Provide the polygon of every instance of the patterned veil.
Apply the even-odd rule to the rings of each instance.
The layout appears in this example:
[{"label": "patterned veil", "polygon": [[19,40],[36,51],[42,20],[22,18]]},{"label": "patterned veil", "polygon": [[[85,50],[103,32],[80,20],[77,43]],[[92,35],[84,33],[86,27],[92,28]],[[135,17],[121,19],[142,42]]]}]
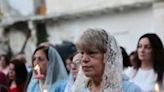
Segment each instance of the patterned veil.
[{"label": "patterned veil", "polygon": [[105,68],[103,78],[102,86],[103,88],[102,87],[103,92],[121,92],[122,90],[122,68],[123,70],[122,65],[122,56],[121,51],[115,39],[112,35],[108,34],[107,52],[105,53],[105,57],[104,61],[106,64],[105,63]]},{"label": "patterned veil", "polygon": [[[101,29],[97,29],[100,31],[105,32],[103,33],[107,34],[107,38],[105,39],[107,39],[105,43],[107,44],[107,50],[105,54],[104,55],[104,60],[105,64],[104,73],[102,77],[104,79],[102,79],[100,92],[122,92],[122,56],[121,51],[115,39],[112,35],[108,33],[105,30]],[[84,74],[82,70],[82,68],[80,68],[77,78],[72,88],[72,91],[70,92],[81,92],[81,90],[85,88],[88,83],[89,79],[90,78],[87,78]]]}]

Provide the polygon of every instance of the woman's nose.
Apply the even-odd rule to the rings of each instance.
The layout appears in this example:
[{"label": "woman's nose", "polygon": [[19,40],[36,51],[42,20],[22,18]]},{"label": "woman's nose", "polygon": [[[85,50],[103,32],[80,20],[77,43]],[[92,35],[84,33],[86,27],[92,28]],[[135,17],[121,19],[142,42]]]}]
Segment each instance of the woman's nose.
[{"label": "woman's nose", "polygon": [[144,47],[141,47],[140,50],[141,53],[143,53],[145,49]]},{"label": "woman's nose", "polygon": [[71,67],[72,70],[75,70],[76,69],[76,65],[74,64],[72,64]]},{"label": "woman's nose", "polygon": [[82,58],[82,62],[85,63],[89,62],[89,56],[87,54],[83,54]]}]

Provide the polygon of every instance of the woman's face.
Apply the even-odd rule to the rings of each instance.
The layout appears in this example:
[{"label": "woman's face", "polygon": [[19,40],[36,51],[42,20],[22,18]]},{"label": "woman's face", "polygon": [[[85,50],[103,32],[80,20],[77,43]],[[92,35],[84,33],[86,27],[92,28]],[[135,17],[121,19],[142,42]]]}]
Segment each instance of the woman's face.
[{"label": "woman's face", "polygon": [[74,79],[76,79],[79,69],[80,65],[81,57],[82,59],[82,54],[79,53],[77,54],[73,57],[73,60],[71,64],[71,72]]},{"label": "woman's face", "polygon": [[138,55],[138,58],[142,61],[152,61],[152,52],[153,52],[149,39],[145,37],[146,38],[142,38],[139,42],[137,51]]},{"label": "woman's face", "polygon": [[0,59],[0,65],[4,68],[5,68],[7,64],[6,65],[5,57],[1,56]]},{"label": "woman's face", "polygon": [[104,66],[105,66],[103,59],[104,61],[104,53],[102,53],[98,50],[90,50],[88,51],[84,51],[80,52],[82,53],[82,63],[81,61],[83,71],[87,77],[96,78],[94,77],[98,78],[101,78],[103,74],[104,70]]},{"label": "woman's face", "polygon": [[66,68],[69,72],[71,69],[71,62],[73,62],[69,59],[66,59],[65,64],[66,64]]},{"label": "woman's face", "polygon": [[33,64],[34,66],[39,65],[40,66],[40,70],[41,74],[47,75],[46,74],[48,64],[48,60],[46,56],[46,54],[43,50],[40,50],[36,51],[36,52],[33,57]]},{"label": "woman's face", "polygon": [[16,78],[15,65],[11,63],[9,65],[9,71],[8,75],[10,80],[16,80]]},{"label": "woman's face", "polygon": [[134,55],[130,55],[129,60],[130,58],[130,62],[132,66],[136,66],[137,61],[135,60],[135,56]]}]

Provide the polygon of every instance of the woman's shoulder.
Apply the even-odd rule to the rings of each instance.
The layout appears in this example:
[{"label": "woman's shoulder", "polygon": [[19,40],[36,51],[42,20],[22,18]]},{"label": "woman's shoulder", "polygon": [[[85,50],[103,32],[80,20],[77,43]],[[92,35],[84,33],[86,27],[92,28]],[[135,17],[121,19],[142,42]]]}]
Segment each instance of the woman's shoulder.
[{"label": "woman's shoulder", "polygon": [[125,72],[133,72],[137,70],[133,67],[127,67],[129,68],[125,68],[124,71]]},{"label": "woman's shoulder", "polygon": [[141,87],[139,87],[132,82],[131,82],[127,80],[123,80],[123,88],[124,92],[142,92],[140,88]]},{"label": "woman's shoulder", "polygon": [[61,80],[57,81],[54,83],[56,85],[60,85],[65,84],[69,81],[67,80]]},{"label": "woman's shoulder", "polygon": [[125,74],[127,77],[132,78],[132,77],[136,72],[137,70],[132,67],[127,67],[129,68],[124,69],[123,74]]},{"label": "woman's shoulder", "polygon": [[67,80],[59,80],[61,81],[57,81],[54,85],[53,83],[52,88],[55,90],[52,92],[64,92],[65,86],[66,88]]},{"label": "woman's shoulder", "polygon": [[37,92],[33,90],[40,88],[38,86],[38,80],[32,78],[30,81],[30,82],[27,86],[27,92]]}]

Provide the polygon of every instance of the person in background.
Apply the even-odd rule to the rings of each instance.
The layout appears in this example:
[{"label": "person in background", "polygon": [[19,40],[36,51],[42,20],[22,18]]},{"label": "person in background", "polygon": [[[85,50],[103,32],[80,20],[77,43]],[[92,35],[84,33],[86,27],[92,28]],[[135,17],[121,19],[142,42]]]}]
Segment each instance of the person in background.
[{"label": "person in background", "polygon": [[72,61],[73,52],[74,53],[77,51],[75,46],[74,43],[67,41],[63,41],[63,43],[59,45],[56,45],[55,47],[56,49],[59,53],[61,57],[64,62],[65,67],[66,67],[68,75],[70,72],[70,61],[69,63],[70,59]]},{"label": "person in background", "polygon": [[0,71],[4,73],[6,75],[8,74],[9,68],[8,70],[9,61],[8,57],[5,55],[0,55]]},{"label": "person in background", "polygon": [[134,70],[137,69],[138,65],[139,67],[139,63],[136,59],[137,55],[137,53],[138,52],[134,51],[130,53],[129,58],[130,62],[132,66],[127,68],[126,71],[125,69],[123,73],[126,75],[128,76],[126,77],[132,78],[134,75],[132,71],[131,74],[129,72]]},{"label": "person in background", "polygon": [[139,63],[136,59],[137,55],[137,52],[136,51],[132,51],[129,56],[130,62],[132,66],[132,67],[136,69],[138,66],[139,68]]},{"label": "person in background", "polygon": [[59,85],[54,92],[71,92],[71,89],[74,83],[74,82],[76,79],[80,66],[81,59],[82,57],[81,53],[75,53],[74,52],[73,57],[71,64],[70,75],[68,80],[61,83]]},{"label": "person in background", "polygon": [[27,70],[25,64],[21,61],[17,59],[14,59],[10,61],[9,67],[9,71],[8,75],[9,79],[9,88],[8,92],[24,92],[25,90],[27,78],[27,73],[28,75]]},{"label": "person in background", "polygon": [[[163,77],[164,79],[164,48],[162,42],[158,36],[154,33],[147,33],[143,35],[139,38],[139,40],[137,46],[137,50],[136,60],[139,64],[140,65],[135,68],[131,69],[132,70],[126,73],[126,74],[131,80],[133,82],[141,88],[143,92],[155,92],[159,92],[160,89],[161,91],[162,92],[163,92],[164,81]],[[155,89],[155,87],[159,89],[158,91]]]},{"label": "person in background", "polygon": [[133,87],[128,81],[124,82],[122,81],[124,81],[122,77],[122,68],[123,70],[122,63],[122,58],[121,51],[115,39],[112,35],[107,33],[104,29],[92,28],[88,29],[80,36],[80,37],[76,44],[76,48],[77,47],[79,52],[82,54],[81,65],[82,66],[79,70],[79,72],[73,86],[71,90],[71,92],[141,92],[139,88],[133,85]]},{"label": "person in background", "polygon": [[[67,79],[68,77],[67,73],[62,60],[60,56],[56,50],[56,49],[50,46],[39,46],[34,52],[32,56],[32,64],[34,68],[32,77],[28,86],[27,91],[28,92],[54,92],[55,89],[57,85],[58,81]],[[36,69],[37,67],[37,71]]]},{"label": "person in background", "polygon": [[125,49],[126,48],[120,47],[123,58],[123,68],[126,69],[129,67],[131,67],[131,63],[130,62],[129,57]]},{"label": "person in background", "polygon": [[69,57],[65,60],[65,64],[68,74],[71,70],[71,65],[73,58],[74,55],[70,54],[72,55],[68,56]]},{"label": "person in background", "polygon": [[6,75],[2,72],[0,72],[0,92],[8,92],[8,79]]},{"label": "person in background", "polygon": [[26,66],[26,68],[28,72],[27,77],[27,81],[25,87],[25,91],[29,83],[32,76],[32,68],[26,65],[27,62],[25,53],[23,52],[21,52],[17,54],[13,57],[13,59],[17,59],[24,63]]}]

